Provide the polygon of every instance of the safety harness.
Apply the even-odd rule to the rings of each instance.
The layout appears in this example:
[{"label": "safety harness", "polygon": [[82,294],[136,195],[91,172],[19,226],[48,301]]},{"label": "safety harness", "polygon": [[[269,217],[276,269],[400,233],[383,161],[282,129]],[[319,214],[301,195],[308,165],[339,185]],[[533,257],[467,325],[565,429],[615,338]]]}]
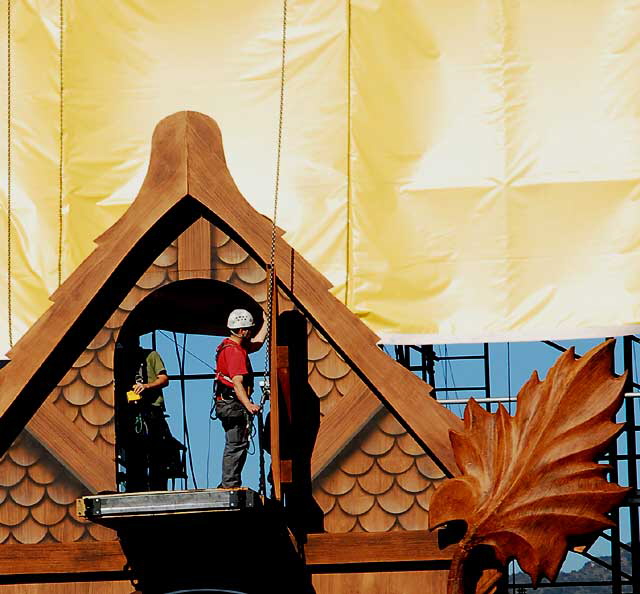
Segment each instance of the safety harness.
[{"label": "safety harness", "polygon": [[[210,418],[215,421],[218,417],[218,410],[215,403],[223,403],[227,404],[235,402],[241,410],[230,414],[241,419],[245,425],[246,437],[253,441],[253,421],[252,417],[238,399],[235,390],[233,386],[229,386],[221,381],[222,378],[228,382],[232,383],[232,378],[219,371],[218,364],[220,353],[227,348],[232,347],[236,347],[240,348],[242,347],[233,341],[221,343],[218,347],[216,353],[216,367],[214,383],[214,392],[210,414]],[[250,361],[248,364],[248,371],[251,372]]]},{"label": "safety harness", "polygon": [[229,342],[224,342],[219,345],[216,352],[216,367],[214,383],[214,394],[217,401],[224,401],[228,402],[233,400],[237,400],[237,396],[233,387],[228,385],[221,381],[223,379],[233,385],[233,379],[221,372],[218,366],[218,363],[221,352],[230,347],[239,348],[242,347],[233,341],[227,341]]}]

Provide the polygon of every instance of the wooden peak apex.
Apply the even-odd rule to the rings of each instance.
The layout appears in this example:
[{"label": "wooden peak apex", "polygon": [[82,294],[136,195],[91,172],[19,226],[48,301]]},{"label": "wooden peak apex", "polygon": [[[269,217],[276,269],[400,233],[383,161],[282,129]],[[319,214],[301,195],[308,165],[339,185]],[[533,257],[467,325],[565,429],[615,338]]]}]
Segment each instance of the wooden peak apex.
[{"label": "wooden peak apex", "polygon": [[[222,165],[226,172],[226,162],[220,128],[214,119],[204,114],[193,111],[180,111],[164,118],[156,125],[152,135],[149,165],[141,188],[131,205],[137,209],[143,209],[145,213],[150,208],[161,203],[166,208],[178,202],[190,194],[190,162],[195,161],[204,162],[207,169],[216,170]],[[118,229],[124,225],[122,218],[94,240],[99,245],[109,242]],[[140,216],[150,216],[146,214]]]},{"label": "wooden peak apex", "polygon": [[173,147],[176,140],[181,144],[188,154],[199,145],[200,149],[203,145],[210,148],[212,152],[225,162],[221,130],[217,122],[208,115],[194,111],[180,111],[163,118],[156,126],[152,135],[152,142],[150,164],[157,160],[159,152],[164,158],[168,147]]},{"label": "wooden peak apex", "polygon": [[148,170],[141,189],[136,199],[145,196],[147,189],[157,190],[158,187],[170,183],[177,192],[176,199],[180,199],[189,193],[191,169],[191,162],[195,160],[209,162],[211,170],[222,163],[226,170],[226,163],[220,127],[214,119],[204,114],[193,111],[181,111],[166,117],[157,124],[152,135],[150,158]]}]

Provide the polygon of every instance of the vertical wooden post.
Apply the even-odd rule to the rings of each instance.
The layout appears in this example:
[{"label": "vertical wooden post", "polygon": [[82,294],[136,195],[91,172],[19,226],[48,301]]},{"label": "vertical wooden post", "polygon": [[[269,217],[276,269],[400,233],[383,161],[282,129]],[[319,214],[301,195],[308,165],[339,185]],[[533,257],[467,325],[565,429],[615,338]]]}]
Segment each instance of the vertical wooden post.
[{"label": "vertical wooden post", "polygon": [[292,482],[291,438],[290,434],[292,425],[292,404],[291,387],[289,363],[289,346],[280,344],[276,346],[276,360],[279,403],[284,408],[279,413],[280,473],[280,479],[282,484],[291,484]]},{"label": "vertical wooden post", "polygon": [[277,332],[278,297],[275,270],[269,268],[268,273],[274,276],[271,285],[271,293],[268,297],[271,301],[271,333],[269,345],[270,353],[270,424],[271,446],[271,458],[273,489],[275,500],[282,500],[281,473],[280,432],[280,417],[278,383]]}]

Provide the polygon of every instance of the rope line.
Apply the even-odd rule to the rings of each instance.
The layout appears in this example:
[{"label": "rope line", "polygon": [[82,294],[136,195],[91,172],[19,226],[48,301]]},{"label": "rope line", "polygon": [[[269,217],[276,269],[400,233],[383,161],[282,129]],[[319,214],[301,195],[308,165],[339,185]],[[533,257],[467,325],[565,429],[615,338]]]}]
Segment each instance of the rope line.
[{"label": "rope line", "polygon": [[63,172],[64,136],[63,132],[64,120],[64,78],[63,57],[64,35],[64,0],[60,0],[59,13],[60,36],[59,49],[59,66],[60,88],[59,123],[59,189],[58,212],[58,260],[57,264],[58,282],[59,287],[62,282],[62,260],[63,238]]},{"label": "rope line", "polygon": [[634,383],[638,383],[638,367],[637,365],[636,356],[635,341],[632,341],[631,345],[633,361],[633,375],[635,376],[631,379],[633,379]]},{"label": "rope line", "polygon": [[[188,349],[185,349],[187,353],[210,369],[211,371],[215,372],[215,368],[206,361],[201,358],[192,352]],[[171,341],[175,343],[175,340],[167,333],[161,330],[158,330],[158,333],[166,338]]]},{"label": "rope line", "polygon": [[7,304],[8,332],[9,346],[13,348],[12,313],[12,224],[11,220],[12,210],[12,200],[11,191],[12,187],[11,170],[11,147],[12,143],[11,132],[11,0],[8,0],[7,21],[7,225],[8,229],[7,234]]},{"label": "rope line", "polygon": [[507,368],[508,372],[507,376],[508,386],[508,395],[509,399],[508,406],[509,414],[512,415],[513,413],[513,404],[511,400],[512,393],[511,380],[511,361],[510,344],[511,343],[507,342]]},{"label": "rope line", "polygon": [[352,232],[351,221],[352,213],[351,170],[351,74],[352,67],[351,54],[351,33],[352,11],[351,0],[347,0],[347,124],[346,128],[347,132],[346,146],[347,158],[346,168],[347,178],[347,194],[346,245],[345,266],[346,270],[345,279],[345,296],[344,298],[345,306],[349,306],[351,285],[350,281],[352,260],[351,256],[352,242]]},{"label": "rope line", "polygon": [[[183,333],[182,352],[180,355],[180,349],[178,345],[177,334],[173,331],[173,338],[180,377],[181,400],[183,417],[183,438],[184,444],[187,448],[187,451],[192,480],[195,489],[198,489],[197,480],[194,468],[187,414],[186,405],[186,391],[184,375],[185,367],[185,356],[187,337],[187,333]],[[188,488],[188,478],[184,478],[184,489]]]},{"label": "rope line", "polygon": [[[263,406],[270,388],[271,376],[271,363],[270,348],[272,340],[272,322],[274,302],[273,298],[276,286],[275,262],[277,235],[277,214],[279,194],[284,111],[284,100],[286,64],[287,18],[287,0],[283,0],[280,86],[277,144],[276,165],[274,188],[274,200],[268,277],[267,310],[266,320],[267,326],[266,340],[267,346],[265,358],[264,387],[261,402],[261,407]],[[260,464],[259,491],[266,496],[264,461],[261,454]],[[262,437],[262,419],[259,419],[259,441]],[[260,442],[260,451],[262,454],[262,446]]]},{"label": "rope line", "polygon": [[[282,142],[284,107],[285,71],[286,59],[286,41],[287,19],[287,0],[283,0],[283,23],[282,30],[281,63],[280,90],[277,144],[276,165],[274,192],[274,201],[272,222],[271,245],[270,249],[268,293],[267,298],[267,336],[269,340],[271,339],[273,306],[273,299],[274,285],[276,280],[275,275],[275,259],[277,236],[277,214],[279,195]],[[265,377],[270,373],[270,352],[267,348],[265,363]]]}]

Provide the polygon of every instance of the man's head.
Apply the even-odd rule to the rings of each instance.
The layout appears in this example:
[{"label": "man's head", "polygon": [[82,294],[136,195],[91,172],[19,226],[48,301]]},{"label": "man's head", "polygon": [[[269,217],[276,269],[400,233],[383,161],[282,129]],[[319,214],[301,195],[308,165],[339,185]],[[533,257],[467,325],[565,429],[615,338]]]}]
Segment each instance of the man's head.
[{"label": "man's head", "polygon": [[128,351],[133,350],[139,348],[140,344],[139,336],[135,334],[128,334],[126,333],[119,336],[116,344],[116,348]]},{"label": "man's head", "polygon": [[234,309],[229,315],[227,325],[232,334],[241,338],[248,337],[252,332],[254,325],[254,320],[252,314],[248,311],[244,309]]}]

